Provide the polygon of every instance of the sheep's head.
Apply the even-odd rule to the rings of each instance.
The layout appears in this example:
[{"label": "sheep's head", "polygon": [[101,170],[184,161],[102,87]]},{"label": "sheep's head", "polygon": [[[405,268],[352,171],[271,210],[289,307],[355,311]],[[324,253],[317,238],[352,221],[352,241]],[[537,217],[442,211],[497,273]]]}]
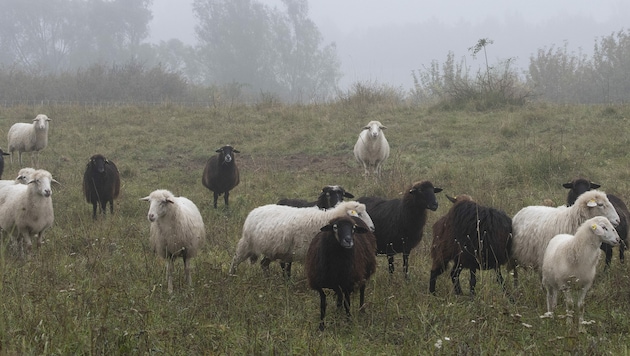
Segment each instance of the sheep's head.
[{"label": "sheep's head", "polygon": [[169,208],[169,206],[175,202],[174,196],[170,191],[164,190],[154,190],[149,196],[139,199],[141,200],[150,202],[150,205],[147,217],[150,222],[154,222],[160,217],[165,215]]},{"label": "sheep's head", "polygon": [[563,187],[569,190],[567,198],[567,206],[573,205],[576,199],[582,194],[586,192],[591,190],[600,188],[601,185],[591,182],[584,178],[576,178],[569,182],[563,184]]},{"label": "sheep's head", "polygon": [[452,197],[447,194],[446,196],[448,200],[452,202],[452,203],[456,203],[462,201],[474,201],[470,195],[465,194],[461,194],[454,197]]},{"label": "sheep's head", "polygon": [[383,125],[378,121],[371,121],[362,129],[367,130],[369,130],[369,135],[373,138],[377,138],[384,129],[387,129],[387,127]]},{"label": "sheep's head", "polygon": [[33,124],[37,130],[44,130],[48,128],[48,122],[52,120],[43,114],[40,114],[36,116],[37,117],[33,120]]},{"label": "sheep's head", "polygon": [[103,155],[99,154],[94,154],[96,155],[91,156],[89,161],[88,164],[94,172],[101,173],[101,174],[105,172],[105,165],[110,163],[109,162]]},{"label": "sheep's head", "polygon": [[356,225],[355,223],[351,218],[343,217],[341,218],[333,219],[329,224],[321,228],[321,231],[332,231],[336,239],[343,248],[349,249],[353,247],[354,243],[354,239],[353,235],[356,233],[367,233],[369,229]]},{"label": "sheep's head", "polygon": [[31,179],[31,178],[36,170],[32,168],[28,167],[27,167],[20,169],[16,178],[16,183],[24,184],[28,184]]},{"label": "sheep's head", "polygon": [[373,222],[367,211],[366,207],[364,204],[353,201],[348,202],[343,202],[337,205],[336,209],[340,209],[345,211],[346,215],[350,217],[355,217],[361,219],[366,225],[370,231],[375,231],[375,227]]},{"label": "sheep's head", "polygon": [[587,218],[591,218],[597,216],[605,216],[613,225],[618,226],[620,222],[620,218],[614,207],[610,202],[605,193],[597,190],[591,190],[593,191],[588,191],[579,196],[575,202],[576,208],[581,210],[581,215]]},{"label": "sheep's head", "polygon": [[338,185],[328,185],[323,187],[321,192],[318,198],[317,204],[320,209],[328,209],[334,207],[341,202],[346,198],[352,199],[355,196],[348,192],[346,192],[344,188]]},{"label": "sheep's head", "polygon": [[35,187],[30,189],[36,189],[38,194],[46,198],[51,197],[52,194],[51,183],[59,183],[53,179],[51,174],[47,171],[43,170],[36,170],[31,176],[29,181],[26,183],[30,186]]},{"label": "sheep's head", "polygon": [[597,236],[599,236],[602,242],[615,246],[620,244],[621,240],[616,230],[608,219],[602,216],[598,216],[588,220],[584,224]]},{"label": "sheep's head", "polygon": [[230,145],[226,145],[214,151],[219,154],[219,160],[220,164],[227,164],[231,163],[234,159],[234,153],[239,153],[241,152],[235,149]]},{"label": "sheep's head", "polygon": [[412,184],[414,185],[409,189],[408,194],[412,196],[413,201],[415,205],[420,207],[429,209],[433,211],[437,210],[438,206],[438,202],[435,194],[440,192],[444,189],[440,188],[434,187],[432,183],[428,181],[423,181]]}]

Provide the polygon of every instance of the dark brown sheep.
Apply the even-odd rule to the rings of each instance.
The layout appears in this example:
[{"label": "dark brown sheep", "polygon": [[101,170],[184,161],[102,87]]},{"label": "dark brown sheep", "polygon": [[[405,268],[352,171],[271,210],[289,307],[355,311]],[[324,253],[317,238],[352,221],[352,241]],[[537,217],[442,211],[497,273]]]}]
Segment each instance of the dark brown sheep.
[{"label": "dark brown sheep", "polygon": [[[624,202],[617,196],[610,194],[606,194],[607,197],[615,209],[620,218],[620,222],[618,226],[615,227],[622,242],[619,245],[619,256],[620,262],[624,263],[624,252],[628,245],[628,228],[630,216],[630,212]],[[574,204],[576,199],[583,193],[587,191],[600,188],[600,184],[594,183],[584,178],[575,178],[570,182],[562,184],[564,188],[569,189],[567,196],[567,206],[570,206]],[[609,267],[612,259],[612,252],[613,246],[603,242],[599,248],[604,251],[605,255],[606,268]]]},{"label": "dark brown sheep", "polygon": [[307,252],[305,268],[310,288],[318,291],[320,296],[320,322],[319,329],[323,331],[326,306],[326,296],[323,289],[332,289],[337,297],[337,307],[344,306],[347,315],[350,316],[350,295],[358,286],[360,294],[360,310],[363,310],[366,282],[375,271],[376,267],[376,260],[375,256],[376,246],[375,237],[361,219],[346,217],[342,217],[331,220],[328,225],[324,226],[312,241]]},{"label": "dark brown sheep", "polygon": [[476,280],[476,272],[479,268],[483,270],[492,269],[496,271],[498,281],[503,287],[503,278],[501,274],[500,267],[508,262],[512,239],[512,225],[511,218],[502,211],[489,207],[482,206],[476,203],[467,195],[460,195],[455,198],[447,197],[454,204],[446,215],[442,216],[433,226],[433,241],[431,247],[432,268],[431,270],[429,291],[434,294],[437,277],[445,271],[450,261],[454,261],[451,277],[456,294],[462,294],[459,278],[462,268],[470,269],[470,294],[474,295]]},{"label": "dark brown sheep", "polygon": [[229,192],[239,184],[239,171],[235,159],[234,153],[241,153],[230,145],[226,145],[214,151],[219,154],[209,157],[204,170],[202,180],[202,184],[214,193],[214,199],[213,206],[217,209],[217,202],[220,195],[224,194],[225,207],[229,205]]},{"label": "dark brown sheep", "polygon": [[328,185],[323,187],[316,201],[309,201],[301,199],[282,199],[276,204],[298,207],[311,207],[316,206],[321,209],[328,209],[335,206],[346,198],[352,199],[355,196],[350,193],[345,191],[344,187],[337,185]]},{"label": "dark brown sheep", "polygon": [[442,188],[435,188],[431,182],[427,181],[415,183],[405,191],[402,199],[387,200],[377,197],[362,197],[356,200],[365,204],[368,212],[374,223],[377,242],[377,253],[388,255],[389,272],[394,273],[394,254],[403,253],[403,272],[407,278],[409,265],[408,259],[411,250],[416,247],[423,237],[423,231],[427,218],[427,209],[434,211],[439,207],[435,194],[441,192]]},{"label": "dark brown sheep", "polygon": [[115,164],[100,154],[96,154],[91,156],[84,173],[83,184],[83,191],[87,202],[93,204],[93,219],[96,219],[96,214],[97,206],[100,206],[100,210],[102,214],[106,214],[106,206],[109,201],[111,214],[114,210],[112,201],[118,197],[120,190],[120,179],[119,172]]}]

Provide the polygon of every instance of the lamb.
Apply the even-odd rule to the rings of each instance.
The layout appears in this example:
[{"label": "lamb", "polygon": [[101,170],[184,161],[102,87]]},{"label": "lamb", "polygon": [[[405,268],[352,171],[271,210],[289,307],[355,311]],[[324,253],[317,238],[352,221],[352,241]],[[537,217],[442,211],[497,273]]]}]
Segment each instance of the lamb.
[{"label": "lamb", "polygon": [[44,149],[47,145],[48,141],[48,131],[50,118],[42,114],[37,115],[32,124],[24,123],[16,123],[9,128],[8,137],[8,149],[11,154],[11,163],[13,163],[13,152],[18,151],[19,164],[22,165],[22,159],[21,157],[23,152],[34,152],[31,156],[31,162],[33,162],[33,155],[37,155],[37,162],[34,167],[38,167],[39,163],[39,151]]},{"label": "lamb", "polygon": [[366,176],[370,174],[370,169],[373,169],[374,174],[378,176],[381,174],[381,168],[383,163],[389,156],[390,150],[388,142],[382,130],[388,128],[377,121],[370,121],[362,130],[354,147],[354,155],[357,161],[363,165],[364,173]]},{"label": "lamb", "polygon": [[[336,207],[326,210],[321,210],[315,207],[307,208],[300,208],[271,204],[258,207],[251,211],[244,222],[242,236],[238,243],[229,271],[233,276],[238,265],[247,258],[252,264],[262,255],[270,261],[277,260],[288,263],[288,267],[285,271],[286,276],[290,278],[290,263],[294,261],[301,262],[305,260],[307,250],[311,241],[319,231],[321,227],[327,225],[330,220],[340,216],[355,216],[361,218],[372,231],[375,225],[366,211],[365,205],[354,201],[340,202]],[[267,269],[268,265],[262,265],[263,269]]]},{"label": "lamb", "polygon": [[1,149],[0,150],[0,179],[1,179],[4,169],[4,157],[2,156],[7,156],[10,154],[5,152]]},{"label": "lamb", "polygon": [[[620,262],[624,263],[624,252],[628,245],[628,227],[630,219],[630,212],[622,200],[618,197],[611,194],[607,194],[607,197],[612,204],[620,218],[620,222],[616,229],[622,241],[619,245],[619,256]],[[575,178],[570,182],[562,184],[564,188],[569,189],[567,196],[567,206],[572,206],[578,196],[587,191],[600,188],[599,184],[591,182],[584,178]],[[612,246],[605,243],[602,243],[600,248],[605,252],[606,267],[609,267],[612,259]]]},{"label": "lamb", "polygon": [[44,240],[44,232],[53,225],[54,217],[51,183],[56,182],[49,171],[42,170],[35,170],[27,184],[14,184],[3,186],[0,190],[0,228],[17,238],[20,250],[20,255],[24,257],[24,249],[29,254],[32,248],[32,238],[37,238],[37,247],[40,247]]},{"label": "lamb", "polygon": [[235,161],[234,153],[241,153],[230,145],[226,145],[216,150],[218,154],[209,158],[204,169],[202,180],[203,185],[214,193],[214,208],[217,208],[218,197],[224,193],[224,198],[225,206],[228,207],[229,192],[239,184],[239,171]]},{"label": "lamb", "polygon": [[104,156],[100,154],[96,154],[91,156],[84,173],[83,180],[83,192],[87,202],[92,204],[93,208],[93,219],[96,219],[97,206],[100,206],[100,210],[103,215],[106,213],[106,208],[108,201],[110,206],[110,213],[113,214],[114,207],[113,202],[118,196],[120,191],[120,177],[119,172],[115,164]]},{"label": "lamb", "polygon": [[416,247],[423,237],[423,229],[427,219],[427,209],[434,211],[439,207],[435,194],[441,192],[443,188],[437,188],[429,181],[415,182],[404,194],[402,199],[385,200],[379,197],[362,197],[356,200],[366,205],[367,211],[373,220],[376,229],[375,233],[377,240],[377,253],[388,255],[389,273],[394,273],[394,255],[403,252],[403,271],[406,278],[409,274],[408,270],[409,266],[408,258],[411,250]]},{"label": "lamb", "polygon": [[577,198],[574,205],[569,207],[563,206],[558,207],[534,206],[529,206],[522,209],[512,218],[513,228],[512,257],[508,265],[508,270],[514,270],[514,282],[516,286],[518,279],[516,266],[529,267],[539,270],[542,265],[545,250],[549,241],[556,235],[566,233],[573,234],[583,222],[595,216],[603,216],[609,219],[612,224],[618,225],[620,221],[619,216],[608,199],[605,193],[597,190],[593,190],[584,193]]},{"label": "lamb", "polygon": [[282,199],[276,204],[281,205],[285,205],[297,207],[311,207],[316,206],[320,209],[328,209],[333,207],[346,198],[352,199],[355,196],[350,193],[345,191],[344,187],[337,185],[328,185],[323,187],[318,197],[317,201],[311,202],[301,199]]},{"label": "lamb", "polygon": [[596,268],[600,255],[599,246],[603,243],[617,245],[622,241],[609,219],[599,216],[590,219],[581,224],[574,235],[566,234],[559,234],[552,238],[546,248],[542,264],[542,283],[547,292],[547,312],[541,317],[553,317],[553,313],[556,307],[558,291],[564,292],[568,317],[572,317],[574,308],[572,290],[577,290],[577,306],[579,314],[579,323],[584,324],[584,297],[592,285],[596,272]]},{"label": "lamb", "polygon": [[173,293],[172,273],[174,260],[179,257],[183,257],[185,276],[188,285],[192,287],[192,280],[190,272],[190,259],[196,256],[205,238],[205,227],[200,212],[194,203],[185,197],[175,197],[169,190],[156,190],[140,200],[151,202],[147,217],[150,222],[150,244],[154,252],[163,258],[168,260],[167,271],[168,292]]},{"label": "lamb", "polygon": [[366,282],[376,270],[376,244],[375,237],[361,219],[342,216],[331,220],[312,240],[307,252],[305,266],[309,287],[318,291],[320,296],[320,320],[319,329],[323,331],[326,306],[326,295],[322,289],[333,289],[337,297],[337,307],[341,308],[342,301],[347,315],[350,317],[350,295],[358,286],[360,294],[360,310],[364,310],[364,299]]},{"label": "lamb", "polygon": [[451,277],[456,294],[462,294],[459,278],[462,268],[470,269],[470,294],[474,296],[476,281],[476,270],[481,269],[495,269],[498,283],[504,287],[500,267],[508,262],[512,236],[512,222],[510,217],[504,212],[491,207],[482,206],[474,202],[470,196],[464,194],[454,197],[446,196],[454,204],[446,215],[442,216],[433,226],[433,241],[431,247],[431,257],[433,262],[430,277],[429,291],[434,295],[437,277],[444,272],[450,261],[454,261]]}]

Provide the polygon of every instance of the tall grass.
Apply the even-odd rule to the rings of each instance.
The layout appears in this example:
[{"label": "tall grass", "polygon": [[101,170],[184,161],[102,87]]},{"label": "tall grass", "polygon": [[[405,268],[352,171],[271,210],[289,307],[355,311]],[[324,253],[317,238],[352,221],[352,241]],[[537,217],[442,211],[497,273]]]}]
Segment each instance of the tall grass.
[{"label": "tall grass", "polygon": [[[302,266],[296,265],[291,281],[284,280],[276,263],[266,276],[257,265],[240,264],[237,277],[226,274],[246,215],[253,208],[288,196],[314,199],[323,184],[340,184],[358,197],[373,194],[395,199],[414,181],[428,179],[451,195],[467,193],[483,204],[499,208],[512,215],[525,205],[539,204],[547,197],[561,205],[567,195],[561,184],[583,174],[628,201],[630,186],[627,179],[630,156],[628,151],[630,107],[562,106],[543,105],[486,112],[411,110],[406,106],[356,108],[354,103],[328,105],[189,108],[167,105],[152,108],[127,106],[110,108],[62,106],[0,108],[0,137],[5,137],[11,123],[31,120],[39,112],[51,117],[49,146],[41,153],[40,162],[62,184],[54,190],[55,222],[42,247],[25,260],[18,259],[6,237],[0,245],[0,354],[9,354],[413,354],[628,354],[630,283],[627,267],[614,258],[611,269],[605,272],[600,264],[595,284],[586,301],[586,318],[597,321],[582,332],[560,320],[539,319],[546,309],[540,278],[533,270],[522,274],[521,287],[516,290],[507,276],[508,295],[504,295],[492,271],[479,273],[476,297],[454,295],[449,277],[438,278],[436,297],[428,294],[430,225],[448,210],[450,204],[438,194],[441,207],[430,215],[423,241],[410,255],[410,280],[403,279],[400,256],[396,257],[396,274],[388,275],[386,258],[378,257],[378,270],[368,284],[366,313],[358,312],[358,298],[352,298],[352,319],[330,307],[324,332],[318,332],[319,300],[317,293],[308,289]],[[193,263],[193,288],[186,287],[181,260],[176,263],[174,295],[166,292],[166,265],[148,247],[147,203],[138,200],[159,187],[192,199],[201,210],[207,229],[206,245]],[[115,202],[115,215],[91,221],[91,206],[81,196],[81,177],[89,156],[102,153],[117,164],[122,174],[122,196]],[[241,184],[232,192],[230,209],[211,207],[212,194],[201,185],[202,166],[215,149],[228,142],[240,150]],[[375,116],[386,125],[392,152],[381,180],[361,177],[362,169],[354,161],[351,150],[361,127]],[[4,179],[12,178],[20,167],[7,163]],[[463,273],[463,290],[467,290],[467,273]]]}]

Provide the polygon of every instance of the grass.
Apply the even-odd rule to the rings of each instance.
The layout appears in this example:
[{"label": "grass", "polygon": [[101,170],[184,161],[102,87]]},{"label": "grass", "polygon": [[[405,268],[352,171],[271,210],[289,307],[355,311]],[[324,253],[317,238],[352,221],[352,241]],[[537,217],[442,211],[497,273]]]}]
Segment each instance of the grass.
[{"label": "grass", "polygon": [[[586,300],[586,318],[597,321],[582,332],[560,320],[539,319],[546,310],[545,295],[536,272],[521,273],[521,288],[515,289],[508,275],[506,297],[490,272],[480,273],[476,297],[454,295],[447,272],[438,279],[436,296],[428,294],[430,227],[450,207],[443,195],[470,194],[480,203],[502,209],[511,216],[526,205],[539,204],[547,197],[562,205],[567,193],[560,185],[581,174],[628,201],[630,194],[628,149],[630,106],[556,106],[545,104],[483,112],[425,110],[396,105],[340,104],[211,108],[183,108],[173,104],[156,107],[91,107],[57,106],[0,108],[0,138],[15,121],[28,122],[40,112],[52,118],[48,146],[41,154],[41,165],[62,183],[54,190],[55,225],[48,231],[45,244],[24,261],[17,258],[5,238],[0,246],[0,354],[406,354],[628,354],[630,286],[628,267],[616,258],[607,272],[600,263],[597,279]],[[396,259],[397,272],[390,277],[384,256],[377,259],[379,265],[366,290],[367,312],[358,312],[358,295],[352,297],[352,320],[332,307],[328,309],[325,332],[319,332],[319,295],[308,288],[301,264],[295,265],[292,280],[284,280],[276,263],[267,277],[258,266],[240,265],[236,277],[226,274],[246,215],[252,209],[288,196],[314,199],[323,184],[340,184],[357,196],[378,194],[392,199],[413,182],[426,179],[443,188],[438,211],[430,214],[423,241],[410,255],[410,280],[402,278],[400,255]],[[176,263],[174,295],[166,292],[166,264],[148,249],[147,203],[138,200],[159,187],[190,198],[199,206],[207,228],[207,242],[193,264],[193,289],[185,286],[181,260]],[[115,214],[92,222],[90,208],[81,195],[81,177],[89,156],[100,152],[117,164],[123,177],[122,195],[115,203]],[[240,150],[241,183],[231,194],[231,208],[212,209],[212,194],[201,185],[202,166],[215,149],[229,142]],[[360,128],[374,118],[385,123],[392,152],[382,180],[365,179],[351,152]],[[20,167],[6,163],[4,179],[12,178]],[[467,290],[468,272],[462,273],[463,290]]]}]

